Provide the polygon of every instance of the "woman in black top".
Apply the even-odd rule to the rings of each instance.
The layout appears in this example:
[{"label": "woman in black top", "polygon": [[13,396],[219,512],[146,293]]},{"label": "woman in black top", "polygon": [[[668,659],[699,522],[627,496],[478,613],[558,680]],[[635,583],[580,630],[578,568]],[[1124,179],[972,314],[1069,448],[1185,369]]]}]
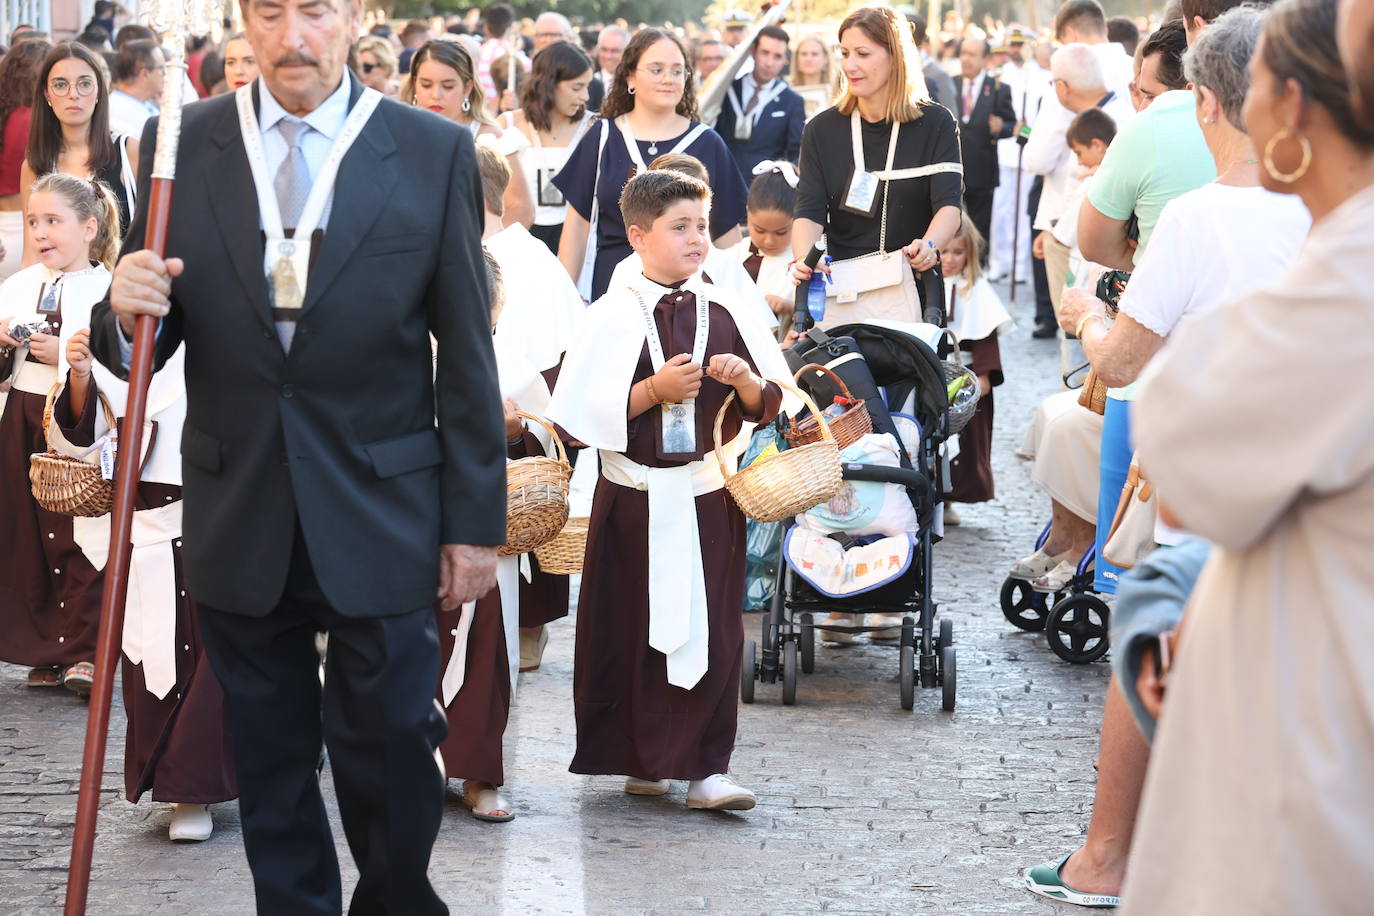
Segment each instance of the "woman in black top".
[{"label": "woman in black top", "polygon": [[[886,7],[863,7],[848,15],[839,30],[845,87],[835,106],[820,113],[806,125],[802,141],[800,180],[792,237],[794,255],[800,260],[825,232],[829,255],[839,261],[879,251],[884,191],[887,195],[886,250],[903,249],[912,268],[921,272],[939,264],[939,249],[953,237],[961,222],[962,167],[956,126],[950,112],[930,100],[906,20]],[[872,181],[851,197],[851,183],[855,172],[851,122],[857,111],[865,171],[871,172],[919,170],[919,174]],[[871,215],[861,215],[843,207],[848,203],[871,202]],[[792,273],[800,283],[810,279],[811,271],[798,260]],[[897,130],[895,153],[889,166],[889,142]]]},{"label": "woman in black top", "polygon": [[[90,50],[74,42],[57,43],[40,66],[25,162],[21,171],[21,194],[26,207],[28,190],[37,179],[53,171],[103,182],[113,190],[119,215],[121,237],[127,230],[136,193],[134,185],[139,153],[139,138],[112,133],[109,124],[109,91],[101,64]],[[37,254],[28,250],[26,240],[25,265],[33,263]]]}]

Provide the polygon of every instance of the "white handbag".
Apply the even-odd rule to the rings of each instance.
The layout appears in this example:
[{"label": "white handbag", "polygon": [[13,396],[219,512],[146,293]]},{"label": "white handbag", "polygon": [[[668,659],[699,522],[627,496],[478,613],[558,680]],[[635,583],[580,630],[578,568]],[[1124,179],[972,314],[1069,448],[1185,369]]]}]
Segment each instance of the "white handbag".
[{"label": "white handbag", "polygon": [[1108,562],[1123,569],[1132,569],[1141,562],[1156,548],[1155,527],[1157,513],[1156,493],[1151,483],[1142,475],[1137,461],[1133,459],[1108,536],[1103,547],[1103,558]]}]

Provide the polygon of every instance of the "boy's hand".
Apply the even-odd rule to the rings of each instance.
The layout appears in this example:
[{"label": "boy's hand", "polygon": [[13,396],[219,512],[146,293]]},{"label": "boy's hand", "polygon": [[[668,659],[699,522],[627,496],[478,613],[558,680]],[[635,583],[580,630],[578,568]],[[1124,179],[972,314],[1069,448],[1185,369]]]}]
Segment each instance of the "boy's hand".
[{"label": "boy's hand", "polygon": [[56,366],[58,361],[59,338],[53,335],[35,331],[29,338],[29,352],[41,363]]},{"label": "boy's hand", "polygon": [[742,358],[736,355],[726,353],[713,356],[708,365],[707,374],[712,378],[722,383],[738,389],[752,382],[752,376],[748,363]]},{"label": "boy's hand", "polygon": [[662,402],[679,402],[696,397],[700,390],[703,373],[700,365],[693,363],[690,354],[679,354],[667,360],[664,366],[653,377],[655,393]]},{"label": "boy's hand", "polygon": [[0,320],[0,346],[14,348],[18,346],[18,342],[8,334],[9,332],[13,318],[10,316]]},{"label": "boy's hand", "polygon": [[81,329],[72,336],[67,345],[66,352],[67,360],[73,373],[84,378],[90,374],[93,358],[89,345],[90,329]]},{"label": "boy's hand", "polygon": [[518,406],[512,398],[506,398],[503,404],[506,434],[507,441],[512,442],[523,436],[523,423],[515,412]]}]

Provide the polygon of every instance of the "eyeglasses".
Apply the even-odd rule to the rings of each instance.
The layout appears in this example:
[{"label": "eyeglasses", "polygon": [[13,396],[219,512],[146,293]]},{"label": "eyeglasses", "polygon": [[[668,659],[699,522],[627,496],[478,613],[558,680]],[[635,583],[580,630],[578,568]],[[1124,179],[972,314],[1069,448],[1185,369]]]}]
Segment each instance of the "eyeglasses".
[{"label": "eyeglasses", "polygon": [[666,69],[660,66],[655,66],[644,68],[637,68],[637,72],[647,73],[654,81],[661,82],[666,80],[677,81],[684,79],[686,72],[684,68],[679,66]]},{"label": "eyeglasses", "polygon": [[[74,84],[76,95],[80,97],[89,97],[96,89],[96,81],[88,76],[77,80]],[[65,79],[60,78],[49,81],[48,88],[52,94],[63,97],[68,96],[73,88],[73,84]]]}]

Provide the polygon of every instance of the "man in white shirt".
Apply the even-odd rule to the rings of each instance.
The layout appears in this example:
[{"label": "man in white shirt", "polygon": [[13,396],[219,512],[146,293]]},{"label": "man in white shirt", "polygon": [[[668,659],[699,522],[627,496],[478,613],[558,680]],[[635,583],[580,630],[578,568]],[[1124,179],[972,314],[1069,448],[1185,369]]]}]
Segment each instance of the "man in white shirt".
[{"label": "man in white shirt", "polygon": [[[996,243],[990,246],[990,275],[995,280],[1010,275],[1013,261],[1012,240],[1016,240],[1018,249],[1015,253],[1016,277],[1018,281],[1028,281],[1031,276],[1029,252],[1031,242],[1030,223],[1027,207],[1033,176],[1020,174],[1020,199],[1016,199],[1021,145],[1014,135],[997,143],[1000,177],[993,204],[992,236]],[[1000,72],[1002,82],[1010,89],[1018,123],[1030,123],[1038,110],[1042,96],[1049,90],[1050,76],[1031,59],[1028,44],[1031,37],[1018,26],[1008,26],[999,49],[1007,56]]]},{"label": "man in white shirt", "polygon": [[1098,58],[1102,71],[1106,88],[1125,98],[1129,96],[1129,86],[1134,76],[1132,57],[1117,43],[1108,41],[1105,12],[1097,0],[1067,0],[1060,7],[1056,15],[1054,28],[1057,44],[1064,45],[1079,43],[1090,46]]},{"label": "man in white shirt", "polygon": [[165,62],[162,51],[154,40],[135,40],[122,45],[116,57],[113,69],[114,87],[110,94],[109,123],[113,131],[141,138],[146,119],[159,114],[158,100],[162,91],[165,74]]},{"label": "man in white shirt", "polygon": [[630,37],[628,32],[620,26],[609,26],[600,33],[595,50],[595,55],[598,71],[594,77],[601,82],[608,95],[614,83],[614,75]]}]

